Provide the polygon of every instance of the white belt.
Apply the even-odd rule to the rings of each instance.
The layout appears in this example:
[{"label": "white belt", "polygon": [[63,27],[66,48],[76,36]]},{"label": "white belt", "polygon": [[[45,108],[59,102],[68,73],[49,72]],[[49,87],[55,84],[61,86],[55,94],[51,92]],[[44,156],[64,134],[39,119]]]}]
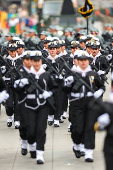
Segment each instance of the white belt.
[{"label": "white belt", "polygon": [[28,94],[27,97],[27,99],[35,99],[36,98],[35,94]]},{"label": "white belt", "polygon": [[73,93],[72,91],[71,96],[74,97],[80,98],[84,97],[84,93]]},{"label": "white belt", "polygon": [[[74,97],[79,98],[83,98],[84,97],[84,93],[73,93],[72,91],[71,96]],[[93,93],[91,92],[87,92],[86,96],[89,97],[93,96]]]},{"label": "white belt", "polygon": [[88,92],[86,96],[90,97],[94,95],[93,94],[92,92]]},{"label": "white belt", "polygon": [[5,78],[5,80],[10,80],[12,78]]}]

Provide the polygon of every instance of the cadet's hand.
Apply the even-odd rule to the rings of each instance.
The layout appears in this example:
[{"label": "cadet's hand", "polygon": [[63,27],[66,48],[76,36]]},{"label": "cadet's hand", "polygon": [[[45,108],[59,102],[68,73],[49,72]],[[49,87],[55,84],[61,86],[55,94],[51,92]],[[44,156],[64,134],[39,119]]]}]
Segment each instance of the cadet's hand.
[{"label": "cadet's hand", "polygon": [[107,56],[107,60],[110,61],[112,58],[112,54],[110,54]]},{"label": "cadet's hand", "polygon": [[4,74],[6,71],[6,66],[2,66],[1,69],[2,74]]},{"label": "cadet's hand", "polygon": [[4,102],[3,101],[8,99],[9,97],[9,95],[5,90],[1,92],[0,95],[0,103]]},{"label": "cadet's hand", "polygon": [[42,64],[43,68],[46,69],[47,68],[47,64]]},{"label": "cadet's hand", "polygon": [[113,103],[113,92],[110,92],[109,99],[110,103]]},{"label": "cadet's hand", "polygon": [[104,92],[104,90],[102,89],[97,90],[94,94],[94,98],[96,99],[100,97]]},{"label": "cadet's hand", "polygon": [[61,81],[63,78],[63,77],[60,73],[59,78]]},{"label": "cadet's hand", "polygon": [[104,130],[106,126],[107,127],[110,123],[110,118],[108,113],[104,113],[103,115],[99,116],[97,120],[99,124],[99,130]]},{"label": "cadet's hand", "polygon": [[100,70],[97,72],[98,74],[99,75],[105,74],[105,71]]},{"label": "cadet's hand", "polygon": [[22,78],[24,79],[20,79],[19,86],[19,87],[23,87],[28,84],[29,84],[29,82],[27,78]]},{"label": "cadet's hand", "polygon": [[14,88],[17,88],[19,86],[20,80],[21,79],[17,80],[14,82]]},{"label": "cadet's hand", "polygon": [[74,80],[73,76],[70,76],[66,78],[64,82],[64,86],[70,87],[71,85],[74,81]]},{"label": "cadet's hand", "polygon": [[52,96],[52,92],[50,91],[45,91],[45,89],[43,93],[39,95],[39,98],[42,99],[42,98],[47,99],[47,98]]}]

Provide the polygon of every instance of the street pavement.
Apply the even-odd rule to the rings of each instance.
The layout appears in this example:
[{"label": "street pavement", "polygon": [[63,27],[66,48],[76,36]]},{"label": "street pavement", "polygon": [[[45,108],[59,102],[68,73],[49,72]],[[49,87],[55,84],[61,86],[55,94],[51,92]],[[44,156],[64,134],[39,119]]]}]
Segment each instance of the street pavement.
[{"label": "street pavement", "polygon": [[[81,159],[76,159],[74,154],[72,150],[72,145],[71,136],[69,132],[67,131],[68,123],[69,125],[68,119],[65,120],[63,124],[61,124],[59,128],[49,127],[48,125],[47,130],[47,141],[45,147],[45,151],[44,155],[45,163],[44,165],[38,165],[36,164],[36,160],[30,158],[30,154],[28,152],[27,156],[23,156],[21,155],[20,142],[19,131],[15,129],[14,130],[14,125],[10,128],[8,128],[6,124],[7,120],[7,118],[4,107],[2,106],[0,118],[0,170],[99,170],[105,170],[105,167],[103,155],[103,150],[102,152],[104,142],[105,132],[97,132],[96,135],[96,147],[94,151],[94,162],[92,163],[87,163],[84,161],[84,157],[80,158]],[[107,100],[109,95],[110,85],[110,84],[106,86],[107,88],[106,92],[104,96],[104,100]]]}]

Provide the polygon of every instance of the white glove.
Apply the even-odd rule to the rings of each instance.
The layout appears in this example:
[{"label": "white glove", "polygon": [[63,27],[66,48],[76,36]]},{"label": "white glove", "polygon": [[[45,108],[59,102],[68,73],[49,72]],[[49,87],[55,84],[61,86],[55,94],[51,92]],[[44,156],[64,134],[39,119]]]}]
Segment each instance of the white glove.
[{"label": "white glove", "polygon": [[8,99],[9,97],[9,95],[5,90],[1,92],[0,95],[0,103],[4,102],[3,101]]},{"label": "white glove", "polygon": [[39,98],[42,99],[42,98],[46,99],[52,96],[52,92],[50,91],[45,91],[45,89],[43,93],[39,95]]},{"label": "white glove", "polygon": [[15,88],[19,85],[20,81],[20,79],[18,80],[16,80],[14,84],[14,88]]},{"label": "white glove", "polygon": [[113,92],[111,92],[109,96],[109,99],[110,103],[113,103]]},{"label": "white glove", "polygon": [[42,66],[45,70],[47,68],[47,64],[42,64]]},{"label": "white glove", "polygon": [[60,73],[59,78],[61,81],[63,78],[63,77]]},{"label": "white glove", "polygon": [[102,89],[97,90],[94,94],[94,98],[96,99],[100,97],[104,92],[104,90]]},{"label": "white glove", "polygon": [[70,76],[66,78],[64,82],[64,86],[70,87],[71,85],[74,81],[74,80],[73,76]]},{"label": "white glove", "polygon": [[100,130],[104,130],[104,128],[110,124],[110,118],[108,113],[104,113],[103,115],[99,116],[97,120],[99,123],[99,128]]},{"label": "white glove", "polygon": [[24,78],[20,80],[19,87],[23,87],[28,84],[29,84],[29,82],[27,78]]},{"label": "white glove", "polygon": [[112,54],[110,54],[107,56],[107,60],[110,61],[112,58]]},{"label": "white glove", "polygon": [[6,66],[2,66],[1,69],[2,74],[4,74],[6,71]]},{"label": "white glove", "polygon": [[100,70],[97,72],[98,74],[99,75],[105,74],[105,71]]}]

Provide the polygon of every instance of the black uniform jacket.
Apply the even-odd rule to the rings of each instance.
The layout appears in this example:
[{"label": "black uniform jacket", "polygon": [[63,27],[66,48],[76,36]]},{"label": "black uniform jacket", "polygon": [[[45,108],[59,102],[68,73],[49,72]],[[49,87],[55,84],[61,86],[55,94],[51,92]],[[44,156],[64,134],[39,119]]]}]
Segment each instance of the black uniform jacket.
[{"label": "black uniform jacket", "polygon": [[[22,100],[25,101],[25,105],[26,107],[34,110],[45,104],[46,104],[46,100],[42,98],[42,100],[39,96],[41,93],[39,89],[35,86],[35,83],[37,83],[43,90],[50,91],[54,94],[57,88],[57,85],[54,80],[49,73],[50,72],[45,72],[40,75],[39,78],[40,79],[36,79],[34,74],[30,73],[30,77],[31,75],[34,79],[34,81],[31,81],[29,77],[27,77],[25,73],[24,72],[23,70],[23,76],[24,78],[28,78],[29,83],[29,84],[24,87],[25,88],[20,88],[18,85],[17,90],[20,94],[19,95],[19,101],[22,102]],[[54,99],[52,96],[51,101],[53,103],[54,103]]]},{"label": "black uniform jacket", "polygon": [[109,70],[107,72],[108,66],[109,68],[109,63],[105,56],[103,55],[101,55],[97,57],[95,63],[96,68],[98,68],[98,70],[101,70],[106,72],[107,74]]},{"label": "black uniform jacket", "polygon": [[5,75],[5,81],[7,86],[9,87],[13,87],[14,83],[15,80],[20,78],[18,73],[14,70],[11,72],[9,70],[14,67],[16,69],[18,69],[19,66],[22,65],[22,59],[19,58],[13,61],[10,59],[6,58],[6,61],[10,67],[10,69],[6,66],[7,71]]},{"label": "black uniform jacket", "polygon": [[[74,77],[74,81],[71,86],[72,87],[63,86],[63,90],[67,93],[70,93],[70,102],[81,98],[84,97],[89,97],[93,96],[91,92],[91,91],[81,84],[77,84],[79,83],[79,79],[77,82]],[[99,76],[96,72],[92,71],[90,71],[86,73],[86,77],[82,77],[80,73],[76,72],[77,75],[81,78],[95,91],[100,90],[98,89],[103,89],[105,92],[105,87]]]}]

